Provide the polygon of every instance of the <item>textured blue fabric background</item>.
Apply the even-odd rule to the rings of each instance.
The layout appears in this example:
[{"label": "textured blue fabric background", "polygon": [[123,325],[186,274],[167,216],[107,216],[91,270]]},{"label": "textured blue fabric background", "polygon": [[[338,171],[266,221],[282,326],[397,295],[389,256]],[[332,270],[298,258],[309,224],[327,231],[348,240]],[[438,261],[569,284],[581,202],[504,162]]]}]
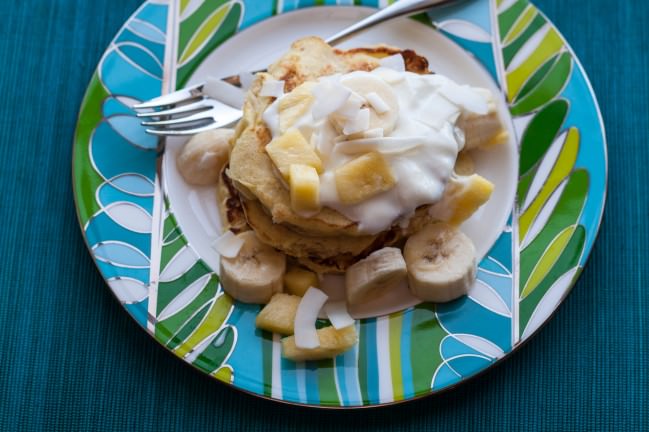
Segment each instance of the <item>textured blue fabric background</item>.
[{"label": "textured blue fabric background", "polygon": [[649,314],[647,202],[649,67],[649,2],[641,0],[536,0],[537,5],[557,24],[583,62],[599,98],[608,132],[610,173],[608,205],[601,232],[589,262],[574,290],[550,324],[524,348],[497,368],[447,394],[391,408],[352,412],[316,411],[285,406],[244,395],[198,374],[161,348],[131,320],[109,293],[86,251],[75,216],[70,180],[71,143],[78,110],[85,87],[106,45],[141,0],[26,0],[0,2],[0,94],[4,102],[0,104],[0,291],[0,430],[231,430],[250,431],[275,430],[438,430],[549,431],[572,430],[649,430]]}]

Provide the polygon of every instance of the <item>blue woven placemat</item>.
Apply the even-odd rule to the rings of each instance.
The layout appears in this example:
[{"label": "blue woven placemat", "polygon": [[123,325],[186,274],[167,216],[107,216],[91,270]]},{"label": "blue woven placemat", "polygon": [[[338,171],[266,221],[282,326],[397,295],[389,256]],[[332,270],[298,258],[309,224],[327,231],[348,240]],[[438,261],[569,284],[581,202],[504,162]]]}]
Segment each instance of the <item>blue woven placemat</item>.
[{"label": "blue woven placemat", "polygon": [[249,431],[284,430],[441,430],[548,431],[571,430],[648,430],[649,292],[646,273],[649,248],[646,168],[649,163],[649,86],[645,71],[649,70],[649,1],[539,0],[535,1],[569,40],[590,76],[602,108],[609,140],[610,191],[603,226],[590,260],[574,290],[550,324],[525,347],[497,368],[445,395],[372,411],[341,412],[309,410],[272,403],[239,393],[197,373],[165,351],[135,325],[110,294],[85,249],[75,216],[70,183],[71,144],[77,113],[84,89],[106,45],[140,0],[27,0],[0,3],[0,60],[0,91],[4,101],[0,106],[0,220],[5,231],[0,235],[0,280],[3,297],[0,303],[0,430],[226,430]]}]

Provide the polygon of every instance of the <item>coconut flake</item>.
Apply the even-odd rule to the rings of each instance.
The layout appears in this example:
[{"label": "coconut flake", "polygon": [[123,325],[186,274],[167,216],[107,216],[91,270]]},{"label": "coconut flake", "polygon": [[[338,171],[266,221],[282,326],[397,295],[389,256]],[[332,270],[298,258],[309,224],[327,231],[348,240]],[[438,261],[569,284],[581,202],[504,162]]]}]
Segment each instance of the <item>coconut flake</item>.
[{"label": "coconut flake", "polygon": [[345,301],[339,301],[335,302],[327,302],[324,307],[325,312],[329,320],[334,328],[338,330],[349,326],[354,324],[356,322],[348,313]]},{"label": "coconut flake", "polygon": [[212,247],[222,256],[228,258],[235,258],[239,253],[241,249],[244,244],[244,240],[228,230],[223,234],[219,237],[212,243]]},{"label": "coconut flake", "polygon": [[464,148],[466,141],[466,137],[464,131],[459,128],[460,127],[454,126],[453,129],[454,135],[458,144],[458,151],[462,151]]},{"label": "coconut flake", "polygon": [[319,120],[340,109],[347,101],[351,95],[351,91],[339,83],[330,79],[320,83],[313,88],[312,93],[316,99],[315,103],[313,104],[312,115],[314,120]]},{"label": "coconut flake", "polygon": [[348,155],[351,155],[373,151],[377,151],[383,154],[396,154],[403,153],[418,147],[431,139],[424,136],[414,136],[412,137],[390,137],[372,138],[358,139],[340,142],[335,147],[333,151]]},{"label": "coconut flake", "polygon": [[208,77],[203,88],[204,93],[209,96],[232,107],[241,108],[243,104],[245,93],[241,88],[234,86],[218,78]]},{"label": "coconut flake", "polygon": [[312,135],[310,142],[312,146],[319,154],[323,162],[326,162],[331,152],[334,143],[332,139],[327,138],[324,132],[320,131],[322,132],[317,132]]},{"label": "coconut flake", "polygon": [[372,128],[374,129],[369,129],[364,132],[363,135],[364,138],[380,138],[384,137],[384,129],[382,128]]},{"label": "coconut flake", "polygon": [[305,293],[298,306],[296,313],[294,325],[294,334],[296,347],[304,349],[313,349],[319,347],[320,343],[315,324],[320,310],[328,299],[327,295],[317,288],[311,287]]},{"label": "coconut flake", "polygon": [[435,93],[425,102],[424,107],[420,112],[418,116],[418,120],[425,124],[440,130],[445,122],[455,123],[461,112],[459,107],[447,98],[438,93]]},{"label": "coconut flake", "polygon": [[273,138],[274,138],[280,135],[279,114],[278,115],[279,106],[279,102],[280,101],[276,100],[263,112],[262,117],[264,121],[270,130]]},{"label": "coconut flake", "polygon": [[241,88],[245,90],[248,90],[252,84],[254,80],[255,76],[252,72],[244,71],[239,73],[240,82],[241,84]]},{"label": "coconut flake", "polygon": [[357,116],[359,111],[364,103],[365,103],[365,99],[356,93],[352,92],[347,100],[335,113],[347,119],[353,119]]},{"label": "coconut flake", "polygon": [[358,112],[354,118],[347,121],[344,126],[343,131],[344,135],[350,135],[355,133],[362,132],[369,129],[370,123],[370,110],[367,108],[361,108]]},{"label": "coconut flake", "polygon": [[392,55],[381,59],[379,62],[380,66],[387,68],[392,69],[398,72],[405,72],[405,63],[402,55],[400,53],[398,54]]},{"label": "coconut flake", "polygon": [[371,92],[365,95],[367,100],[374,109],[378,114],[383,114],[389,112],[390,108],[388,104],[375,92]]},{"label": "coconut flake", "polygon": [[480,115],[484,115],[488,113],[489,109],[488,103],[483,94],[475,91],[470,87],[466,85],[459,85],[451,81],[440,87],[439,92],[450,101],[460,106],[467,111]]},{"label": "coconut flake", "polygon": [[268,97],[281,97],[284,93],[284,86],[285,82],[283,81],[271,79],[266,79],[263,84],[258,95]]}]

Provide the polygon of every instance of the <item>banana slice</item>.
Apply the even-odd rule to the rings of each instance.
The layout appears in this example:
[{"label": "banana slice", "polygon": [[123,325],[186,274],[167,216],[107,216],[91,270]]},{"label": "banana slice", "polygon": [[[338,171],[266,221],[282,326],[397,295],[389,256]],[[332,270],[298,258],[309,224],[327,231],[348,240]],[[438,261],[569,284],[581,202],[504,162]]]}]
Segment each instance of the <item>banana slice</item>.
[{"label": "banana slice", "polygon": [[176,160],[177,168],[187,183],[195,185],[203,185],[216,184],[219,178],[223,166],[228,162],[230,149],[229,142],[235,132],[231,129],[215,129],[194,135],[191,139],[186,142]]},{"label": "banana slice", "polygon": [[347,300],[349,305],[359,304],[371,299],[379,296],[386,291],[400,283],[406,277],[407,273],[406,263],[399,249],[391,247],[386,247],[372,253],[366,258],[349,267],[345,275],[345,280]]},{"label": "banana slice", "polygon": [[366,130],[382,128],[384,135],[389,135],[394,129],[398,119],[399,111],[398,99],[393,89],[382,79],[368,72],[356,71],[341,78],[341,84],[353,92],[347,104],[352,106],[344,106],[330,117],[334,126],[341,134],[345,128],[350,129],[350,124],[354,122],[357,111],[369,107],[369,124]]},{"label": "banana slice", "polygon": [[230,258],[220,257],[220,271],[219,276],[224,290],[237,300],[247,303],[268,303],[273,295],[282,291],[284,274],[286,267],[286,256],[271,247],[259,241],[253,231],[247,231],[236,235],[245,241],[237,256]]},{"label": "banana slice", "polygon": [[469,238],[456,228],[444,223],[437,223],[429,225],[409,238],[405,245],[404,256],[407,265],[409,285],[412,294],[422,300],[434,302],[446,302],[466,294],[475,281],[476,275],[476,263],[475,250],[473,244]]}]

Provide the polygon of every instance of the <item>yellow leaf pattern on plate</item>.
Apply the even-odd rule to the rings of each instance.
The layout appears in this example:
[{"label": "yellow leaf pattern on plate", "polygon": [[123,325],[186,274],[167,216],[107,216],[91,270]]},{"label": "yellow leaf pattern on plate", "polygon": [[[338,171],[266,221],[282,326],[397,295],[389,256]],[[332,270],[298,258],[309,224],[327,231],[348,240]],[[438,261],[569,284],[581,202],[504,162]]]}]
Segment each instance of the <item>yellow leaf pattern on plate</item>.
[{"label": "yellow leaf pattern on plate", "polygon": [[513,100],[530,76],[551,57],[558,52],[563,46],[563,42],[556,30],[550,28],[539,45],[534,51],[533,55],[530,55],[522,64],[512,71],[507,74],[507,87],[509,100]]},{"label": "yellow leaf pattern on plate", "polygon": [[521,215],[519,221],[519,238],[523,239],[527,233],[532,223],[537,216],[552,193],[556,188],[570,173],[574,166],[576,160],[579,147],[579,131],[575,128],[571,128],[568,132],[563,146],[551,171],[544,184],[537,195],[526,210]]},{"label": "yellow leaf pattern on plate", "polygon": [[203,341],[219,329],[227,317],[233,305],[233,300],[228,294],[221,294],[214,302],[210,310],[207,314],[204,319],[186,340],[175,349],[176,354],[181,357],[185,356]]},{"label": "yellow leaf pattern on plate", "polygon": [[570,240],[578,225],[572,225],[560,232],[550,244],[537,264],[531,274],[521,293],[521,300],[534,290],[545,277],[557,261],[563,251]]},{"label": "yellow leaf pattern on plate", "polygon": [[182,65],[192,58],[195,53],[206,43],[214,32],[218,29],[221,22],[231,7],[231,3],[226,3],[209,16],[196,31],[190,40],[181,56],[178,64]]},{"label": "yellow leaf pattern on plate", "polygon": [[504,44],[507,45],[515,39],[526,29],[528,25],[537,14],[535,7],[529,6],[521,16],[520,16],[516,22],[503,41]]}]

